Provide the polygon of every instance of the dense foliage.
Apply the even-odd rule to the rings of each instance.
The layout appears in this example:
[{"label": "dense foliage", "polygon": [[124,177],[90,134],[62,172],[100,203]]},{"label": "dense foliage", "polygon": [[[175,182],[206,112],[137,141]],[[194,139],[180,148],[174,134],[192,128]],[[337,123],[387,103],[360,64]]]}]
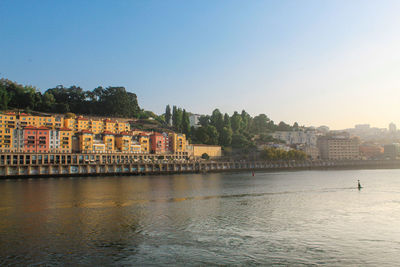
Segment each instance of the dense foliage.
[{"label": "dense foliage", "polygon": [[236,112],[231,116],[227,114],[222,114],[219,109],[215,109],[210,116],[203,116],[199,119],[201,127],[191,129],[190,136],[194,141],[206,144],[215,145],[220,145],[224,147],[241,148],[254,148],[257,142],[265,142],[276,141],[268,134],[274,131],[283,131],[292,130],[298,126],[296,122],[294,126],[291,126],[283,122],[281,122],[277,125],[264,114],[252,117],[244,110],[240,113]]},{"label": "dense foliage", "polygon": [[[172,121],[172,125],[175,130],[185,133],[192,142],[213,145],[220,145],[224,148],[225,152],[235,150],[240,153],[244,153],[248,154],[255,150],[257,144],[264,144],[270,142],[279,143],[280,141],[271,137],[270,133],[277,131],[284,131],[297,130],[300,126],[296,123],[292,126],[282,122],[276,124],[264,114],[252,117],[244,110],[240,113],[236,112],[230,117],[227,113],[223,114],[216,108],[211,115],[201,116],[199,120],[200,127],[188,128],[189,120],[189,114],[184,110],[173,106],[172,115],[168,115],[170,109],[169,104],[166,108],[165,118],[171,117]],[[275,156],[287,159],[302,159],[304,155],[300,151],[284,153],[280,151],[274,151],[273,157],[271,153],[267,155],[271,159],[276,159]]]},{"label": "dense foliage", "polygon": [[265,160],[303,160],[307,159],[307,155],[302,151],[295,150],[285,151],[281,149],[271,148],[267,148],[260,152],[260,157]]},{"label": "dense foliage", "polygon": [[19,109],[61,113],[71,112],[81,114],[122,117],[139,117],[141,113],[137,100],[136,94],[129,92],[123,87],[98,87],[91,91],[86,91],[79,87],[73,86],[67,88],[62,85],[46,90],[43,94],[34,87],[21,85],[6,79],[0,79],[0,110],[15,108]]}]

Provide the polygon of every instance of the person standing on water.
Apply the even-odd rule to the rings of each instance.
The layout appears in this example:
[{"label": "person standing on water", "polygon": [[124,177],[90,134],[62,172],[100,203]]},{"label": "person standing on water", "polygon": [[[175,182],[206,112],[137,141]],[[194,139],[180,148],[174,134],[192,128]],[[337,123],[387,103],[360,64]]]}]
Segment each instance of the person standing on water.
[{"label": "person standing on water", "polygon": [[360,190],[362,187],[359,180],[358,181],[358,189]]}]

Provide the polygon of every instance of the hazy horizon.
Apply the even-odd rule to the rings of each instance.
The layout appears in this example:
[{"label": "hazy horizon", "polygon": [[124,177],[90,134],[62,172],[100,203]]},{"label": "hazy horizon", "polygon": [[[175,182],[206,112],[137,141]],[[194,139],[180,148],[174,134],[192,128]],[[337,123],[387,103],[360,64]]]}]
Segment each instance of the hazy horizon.
[{"label": "hazy horizon", "polygon": [[65,86],[77,85],[87,90],[100,86],[123,86],[128,90],[137,94],[140,107],[161,114],[167,104],[179,106],[193,113],[210,114],[215,107],[230,114],[244,109],[253,116],[263,113],[276,122],[282,121],[309,126],[327,125],[332,129],[353,128],[355,124],[369,123],[372,127],[387,128],[390,122],[400,125],[400,111],[397,107],[400,96],[398,70],[400,66],[399,35],[400,18],[396,13],[400,5],[398,1],[201,1],[98,1],[94,2],[12,1],[0,1],[0,57],[0,76],[24,84],[30,84],[44,90],[61,84]]}]

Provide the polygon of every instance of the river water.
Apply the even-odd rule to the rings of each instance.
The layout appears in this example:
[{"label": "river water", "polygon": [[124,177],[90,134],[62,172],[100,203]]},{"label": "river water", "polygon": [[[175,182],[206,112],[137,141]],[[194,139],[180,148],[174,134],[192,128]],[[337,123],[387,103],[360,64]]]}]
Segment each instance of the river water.
[{"label": "river water", "polygon": [[[131,266],[199,266],[222,265],[236,266],[277,265],[328,265],[332,266],[353,265],[393,266],[400,264],[400,170],[338,170],[332,171],[306,171],[267,173],[256,172],[254,176],[250,173],[198,174],[165,176],[100,177],[15,180],[0,180],[0,266],[6,265]],[[358,178],[364,187],[359,191],[356,187]]]}]

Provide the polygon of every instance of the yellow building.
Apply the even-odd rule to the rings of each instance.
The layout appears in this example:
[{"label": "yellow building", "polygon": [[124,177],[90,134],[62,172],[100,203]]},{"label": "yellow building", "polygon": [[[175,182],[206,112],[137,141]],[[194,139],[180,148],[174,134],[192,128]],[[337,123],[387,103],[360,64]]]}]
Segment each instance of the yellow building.
[{"label": "yellow building", "polygon": [[48,128],[55,129],[60,128],[64,126],[64,118],[60,116],[36,116],[24,113],[20,113],[18,116],[18,120],[19,126],[23,127],[28,126],[41,127],[43,126]]},{"label": "yellow building", "polygon": [[77,127],[77,131],[88,130],[89,130],[89,119],[81,117],[79,117],[76,119]]},{"label": "yellow building", "polygon": [[104,121],[103,119],[103,131],[114,132],[115,130],[115,126],[116,122],[113,120],[109,119],[105,119]]},{"label": "yellow building", "polygon": [[72,141],[73,131],[67,128],[61,128],[59,132],[60,139],[60,143],[59,148],[60,152],[65,153],[70,153],[72,150]]},{"label": "yellow building", "polygon": [[87,130],[83,130],[79,132],[79,151],[82,152],[88,152],[93,151],[93,142],[94,136],[92,132]]},{"label": "yellow building", "polygon": [[99,140],[95,140],[93,146],[93,151],[96,152],[104,152],[106,151],[106,147],[104,143],[100,142]]},{"label": "yellow building", "polygon": [[91,131],[95,134],[101,134],[99,133],[103,132],[103,122],[100,120],[90,120],[89,126],[89,130]]},{"label": "yellow building", "polygon": [[116,121],[115,126],[114,132],[116,133],[127,132],[125,131],[130,131],[130,124],[125,122],[120,122]]},{"label": "yellow building", "polygon": [[3,114],[0,114],[0,128],[5,127],[3,128],[14,129],[17,127],[17,119],[15,113],[11,112]]},{"label": "yellow building", "polygon": [[132,142],[130,148],[130,152],[133,153],[141,153],[142,148],[140,144],[135,142]]},{"label": "yellow building", "polygon": [[210,158],[217,157],[221,157],[222,153],[221,150],[221,146],[213,145],[195,144],[193,144],[191,145],[192,149],[191,154],[195,157],[201,157],[205,152]]},{"label": "yellow building", "polygon": [[142,133],[142,134],[139,135],[139,140],[138,140],[141,147],[141,152],[144,153],[149,153],[150,151],[150,138],[149,136]]},{"label": "yellow building", "polygon": [[116,136],[116,147],[119,151],[124,152],[130,152],[131,150],[132,136],[127,132],[122,132]]},{"label": "yellow building", "polygon": [[[13,140],[12,135],[12,129],[11,129],[4,127],[0,127],[0,152],[10,152],[12,149]],[[1,114],[0,116],[1,118]]]},{"label": "yellow building", "polygon": [[186,138],[185,134],[175,133],[170,133],[169,136],[169,146],[171,151],[175,153],[178,152],[185,152],[186,150],[186,144],[187,146]]},{"label": "yellow building", "polygon": [[12,144],[13,146],[13,136],[12,132],[17,126],[17,121],[15,113],[9,112],[11,113],[0,114],[0,152],[11,152],[13,149]]},{"label": "yellow building", "polygon": [[106,131],[102,133],[103,137],[103,142],[105,145],[105,150],[110,152],[114,152],[115,137],[113,133],[111,132]]},{"label": "yellow building", "polygon": [[64,121],[64,127],[70,129],[74,132],[77,132],[77,123],[75,119],[73,118],[65,118]]}]

